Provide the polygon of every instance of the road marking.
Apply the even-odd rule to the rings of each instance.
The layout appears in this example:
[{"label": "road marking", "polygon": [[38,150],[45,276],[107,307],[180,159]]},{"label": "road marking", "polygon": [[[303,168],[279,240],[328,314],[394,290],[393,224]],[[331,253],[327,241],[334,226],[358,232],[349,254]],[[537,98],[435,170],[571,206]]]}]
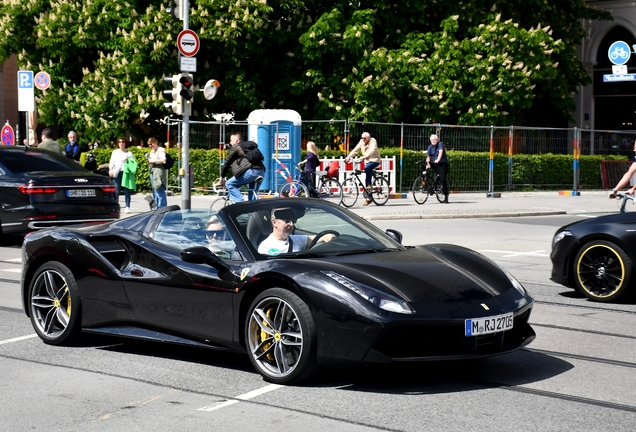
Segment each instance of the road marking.
[{"label": "road marking", "polygon": [[32,334],[30,335],[24,336],[0,341],[0,345],[16,342],[29,339],[36,337],[37,337],[37,334]]},{"label": "road marking", "polygon": [[0,271],[14,273],[21,273],[22,269],[20,268],[16,269],[12,269],[10,268],[8,269],[0,269]]},{"label": "road marking", "polygon": [[8,259],[4,261],[13,262],[22,263],[22,258],[15,258],[13,259]]},{"label": "road marking", "polygon": [[511,251],[491,250],[479,250],[479,252],[483,252],[496,253],[505,254],[503,257],[529,256],[544,257],[549,257],[545,250],[541,250],[528,252],[515,252]]},{"label": "road marking", "polygon": [[212,411],[236,404],[243,400],[249,400],[256,397],[261,395],[275,390],[284,386],[281,385],[271,384],[256,390],[240,395],[233,399],[220,402],[204,407],[198,409],[196,410],[203,411]]}]

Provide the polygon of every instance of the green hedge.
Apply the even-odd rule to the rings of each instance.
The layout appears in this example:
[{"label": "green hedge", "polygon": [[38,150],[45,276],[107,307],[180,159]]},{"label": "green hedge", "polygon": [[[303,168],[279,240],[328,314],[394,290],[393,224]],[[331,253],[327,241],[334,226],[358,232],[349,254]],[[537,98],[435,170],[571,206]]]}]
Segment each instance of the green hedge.
[{"label": "green hedge", "polygon": [[[493,180],[496,190],[514,189],[519,190],[554,189],[570,188],[573,184],[573,159],[571,155],[540,154],[532,155],[519,154],[513,156],[511,174],[512,183],[509,183],[509,160],[507,154],[495,153]],[[450,176],[454,190],[465,191],[487,191],[489,184],[489,169],[490,161],[488,152],[473,152],[449,150]],[[190,163],[193,167],[195,189],[207,189],[218,179],[220,150],[216,149],[190,149]],[[408,191],[415,178],[421,173],[421,168],[414,162],[426,159],[423,152],[404,150],[400,166],[400,148],[380,149],[381,157],[396,157],[396,178],[402,185],[402,191]],[[600,160],[627,160],[625,156],[605,155],[581,155],[580,160],[580,170],[579,185],[585,189],[602,189],[602,182],[600,168]],[[136,179],[138,192],[146,192],[150,190],[149,173],[145,155],[150,152],[149,148],[130,147],[131,151],[139,163]],[[112,150],[100,148],[94,151],[98,165],[108,164]],[[178,183],[177,150],[171,148],[169,152],[175,161],[175,166],[169,171],[172,178],[170,185]],[[345,157],[346,152],[338,150],[321,150],[320,158]],[[303,160],[306,152],[302,151]]]}]

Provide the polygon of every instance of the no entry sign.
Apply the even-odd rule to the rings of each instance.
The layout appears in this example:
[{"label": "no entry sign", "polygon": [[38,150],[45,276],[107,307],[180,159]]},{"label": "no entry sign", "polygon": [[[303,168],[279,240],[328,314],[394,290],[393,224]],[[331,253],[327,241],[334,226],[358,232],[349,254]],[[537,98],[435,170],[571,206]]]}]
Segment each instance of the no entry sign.
[{"label": "no entry sign", "polygon": [[198,51],[200,47],[200,41],[198,35],[193,31],[189,29],[185,29],[179,33],[177,40],[177,45],[178,49],[183,56],[190,57],[194,56]]}]

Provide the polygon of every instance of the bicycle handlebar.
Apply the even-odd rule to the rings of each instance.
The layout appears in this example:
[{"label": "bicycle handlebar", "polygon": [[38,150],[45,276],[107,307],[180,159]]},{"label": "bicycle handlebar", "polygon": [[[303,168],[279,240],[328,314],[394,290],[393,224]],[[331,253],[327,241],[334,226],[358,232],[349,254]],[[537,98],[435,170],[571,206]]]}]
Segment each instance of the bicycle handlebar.
[{"label": "bicycle handlebar", "polygon": [[622,213],[626,212],[625,208],[628,200],[629,200],[633,201],[631,202],[636,205],[635,197],[626,193],[617,193],[616,195],[616,199],[618,200],[622,200],[623,202],[622,203],[619,211]]}]

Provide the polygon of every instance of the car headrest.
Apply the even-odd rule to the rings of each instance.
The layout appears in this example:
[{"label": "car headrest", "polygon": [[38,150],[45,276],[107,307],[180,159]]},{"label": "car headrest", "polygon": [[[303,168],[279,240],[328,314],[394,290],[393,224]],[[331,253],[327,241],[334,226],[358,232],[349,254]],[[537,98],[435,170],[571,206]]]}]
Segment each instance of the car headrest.
[{"label": "car headrest", "polygon": [[252,213],[249,218],[246,229],[246,235],[254,247],[257,250],[261,242],[271,233],[273,229],[270,217],[270,213],[269,210],[262,210]]}]

